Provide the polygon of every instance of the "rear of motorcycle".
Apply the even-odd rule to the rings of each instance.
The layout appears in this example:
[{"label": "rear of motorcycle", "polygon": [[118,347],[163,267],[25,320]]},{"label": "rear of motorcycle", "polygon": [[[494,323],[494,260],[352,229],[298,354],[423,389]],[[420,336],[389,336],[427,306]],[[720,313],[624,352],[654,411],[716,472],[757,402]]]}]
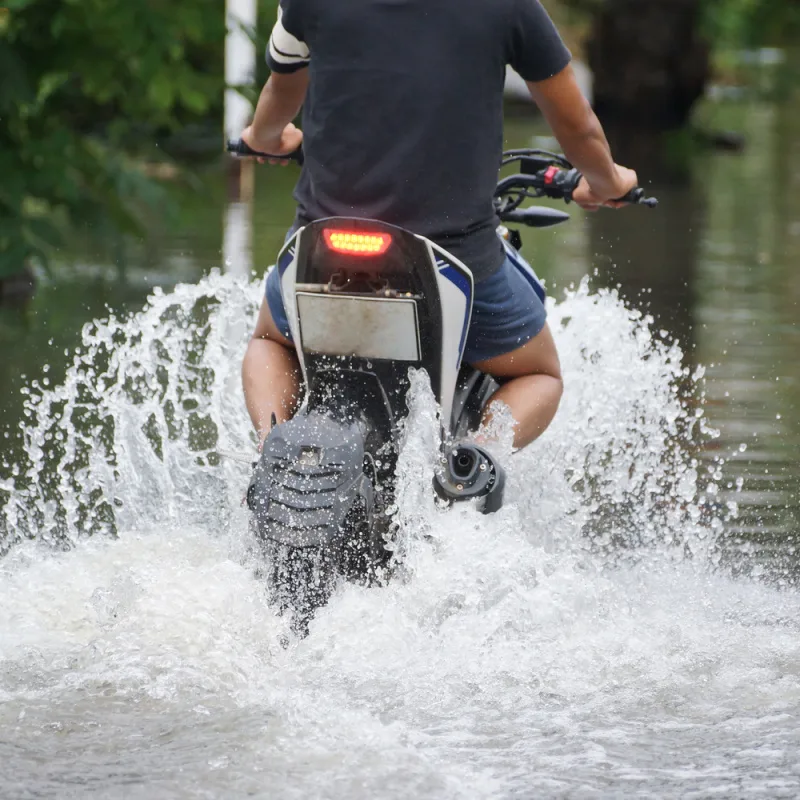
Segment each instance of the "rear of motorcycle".
[{"label": "rear of motorcycle", "polygon": [[473,284],[469,269],[425,238],[380,222],[346,218],[332,218],[309,224],[287,243],[277,261],[282,293],[305,384],[305,400],[293,419],[273,429],[265,443],[246,495],[257,537],[270,559],[270,589],[278,609],[291,613],[294,630],[303,635],[315,610],[328,601],[338,579],[380,583],[389,572],[395,468],[411,368],[426,369],[442,413],[444,439],[474,423],[492,389],[485,375],[459,369],[471,312]]},{"label": "rear of motorcycle", "polygon": [[[470,270],[426,238],[380,222],[347,218],[329,218],[302,228],[281,252],[278,263],[283,298],[305,383],[305,401],[296,416],[269,435],[247,493],[257,537],[272,558],[271,588],[279,608],[292,611],[295,630],[303,634],[314,611],[328,599],[338,577],[370,582],[383,579],[391,558],[388,550],[400,424],[405,416],[409,368],[426,369],[442,416],[442,453],[432,486],[444,501],[473,500],[488,514],[502,505],[504,473],[488,452],[462,440],[478,426],[485,405],[498,386],[491,378],[461,364],[472,307],[473,283]],[[518,163],[520,172],[500,179],[493,201],[500,222],[539,228],[558,224],[570,218],[564,212],[540,206],[521,208],[524,200],[545,197],[570,201],[582,175],[561,155],[531,148],[504,152],[502,167]],[[653,207],[659,203],[637,186],[620,201]],[[241,141],[228,143],[228,150],[238,156],[259,156]],[[512,251],[522,246],[518,231],[500,228]],[[302,151],[289,156],[302,163]]]}]

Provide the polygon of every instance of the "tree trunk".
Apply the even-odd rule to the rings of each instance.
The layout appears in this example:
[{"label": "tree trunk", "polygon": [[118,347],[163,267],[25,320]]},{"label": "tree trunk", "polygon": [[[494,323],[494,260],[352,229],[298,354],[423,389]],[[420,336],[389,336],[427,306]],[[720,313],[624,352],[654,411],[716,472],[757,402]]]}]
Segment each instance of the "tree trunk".
[{"label": "tree trunk", "polygon": [[702,94],[710,74],[710,49],[700,30],[701,0],[605,0],[596,14],[587,47],[589,64],[594,74],[594,99],[596,111],[604,122],[619,123],[642,130],[663,131],[683,127],[688,123],[693,105]]},{"label": "tree trunk", "polygon": [[35,277],[32,270],[27,265],[18,273],[4,278],[0,278],[0,305],[22,305],[30,299],[34,292],[36,284]]}]

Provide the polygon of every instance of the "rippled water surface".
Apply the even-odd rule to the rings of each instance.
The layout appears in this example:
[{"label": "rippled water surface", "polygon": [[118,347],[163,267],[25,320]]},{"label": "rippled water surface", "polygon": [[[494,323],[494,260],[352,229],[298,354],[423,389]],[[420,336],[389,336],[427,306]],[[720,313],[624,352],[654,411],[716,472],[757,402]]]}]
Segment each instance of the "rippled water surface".
[{"label": "rippled water surface", "polygon": [[[796,593],[800,422],[797,372],[800,233],[798,116],[767,105],[729,112],[752,140],[744,156],[713,154],[690,182],[660,186],[661,215],[579,217],[569,228],[525,237],[552,289],[550,316],[562,357],[567,391],[555,424],[535,446],[510,460],[509,504],[490,519],[466,509],[438,511],[427,490],[434,449],[435,410],[423,376],[414,379],[406,444],[400,465],[401,570],[385,589],[343,586],[313,624],[309,638],[281,647],[287,624],[268,607],[241,502],[248,468],[218,452],[253,452],[239,383],[239,365],[262,284],[206,271],[210,251],[184,266],[188,283],[153,294],[144,311],[87,325],[76,354],[62,355],[69,329],[48,348],[37,325],[21,342],[12,381],[27,393],[4,404],[9,427],[0,475],[0,535],[8,552],[0,562],[0,797],[526,798],[531,797],[796,797],[800,792],[800,596]],[[270,212],[271,195],[261,200],[260,247],[269,252],[285,221]],[[763,191],[766,173],[783,176],[775,191]],[[5,318],[4,336],[13,337],[19,323]],[[138,302],[131,288],[115,305]]]}]

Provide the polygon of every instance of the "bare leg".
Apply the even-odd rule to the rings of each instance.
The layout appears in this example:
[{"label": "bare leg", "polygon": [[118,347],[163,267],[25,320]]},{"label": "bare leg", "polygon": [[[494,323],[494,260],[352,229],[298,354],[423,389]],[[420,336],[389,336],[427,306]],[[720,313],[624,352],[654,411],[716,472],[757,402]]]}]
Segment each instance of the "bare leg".
[{"label": "bare leg", "polygon": [[275,414],[278,422],[284,422],[292,416],[300,400],[300,370],[294,346],[277,330],[265,298],[262,303],[255,329],[247,349],[242,366],[242,379],[246,405],[251,419],[261,442],[265,439],[270,430],[271,414]]},{"label": "bare leg", "polygon": [[509,353],[474,364],[476,368],[498,378],[512,378],[493,395],[484,414],[484,425],[491,419],[493,403],[500,402],[508,406],[515,421],[514,434],[514,447],[523,448],[543,433],[555,416],[563,391],[563,386],[558,356],[549,326],[545,326],[538,335],[516,350]]}]

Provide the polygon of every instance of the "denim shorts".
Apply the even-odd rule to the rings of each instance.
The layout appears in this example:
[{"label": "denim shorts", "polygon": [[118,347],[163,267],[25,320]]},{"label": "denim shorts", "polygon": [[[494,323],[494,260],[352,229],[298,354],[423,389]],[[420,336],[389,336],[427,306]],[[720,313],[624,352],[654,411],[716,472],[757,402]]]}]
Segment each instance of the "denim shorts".
[{"label": "denim shorts", "polygon": [[[506,257],[499,270],[489,277],[475,284],[472,315],[464,353],[464,362],[473,364],[514,351],[539,334],[546,323],[545,296],[544,289],[532,269],[516,251],[506,247]],[[278,270],[274,267],[268,274],[266,282],[266,297],[273,320],[281,333],[291,340],[288,322],[282,298]]]}]

